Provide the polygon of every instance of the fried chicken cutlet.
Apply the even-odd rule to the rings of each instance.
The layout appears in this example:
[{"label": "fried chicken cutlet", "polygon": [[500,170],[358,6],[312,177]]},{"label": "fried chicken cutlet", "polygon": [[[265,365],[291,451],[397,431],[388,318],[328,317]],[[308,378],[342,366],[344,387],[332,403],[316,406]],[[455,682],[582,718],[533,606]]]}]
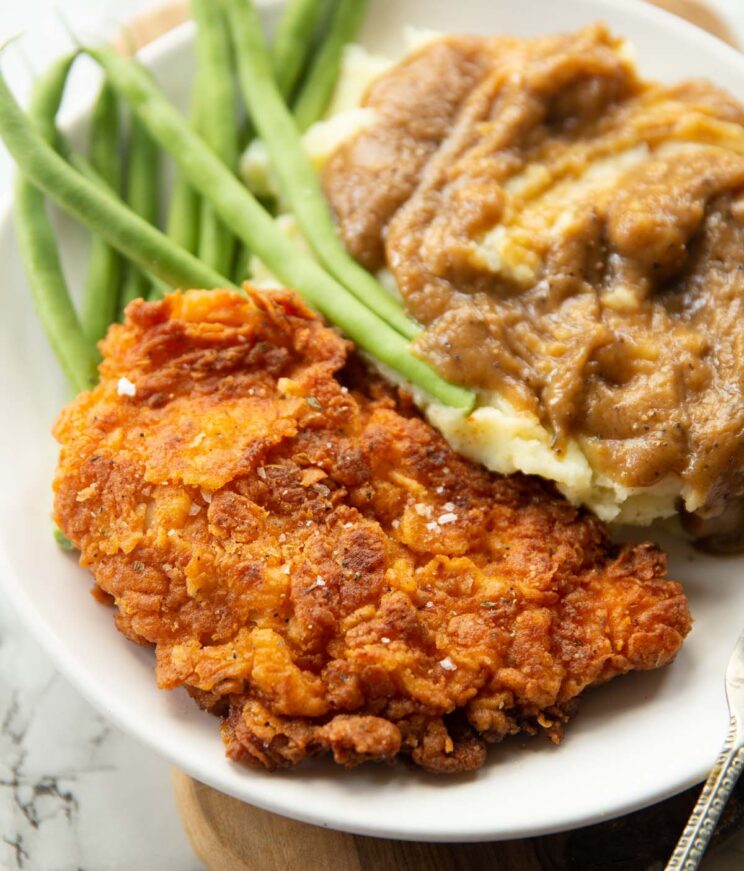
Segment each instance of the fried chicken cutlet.
[{"label": "fried chicken cutlet", "polygon": [[119,630],[136,643],[155,647],[158,686],[187,688],[198,704],[220,716],[229,757],[271,770],[329,750],[344,765],[403,756],[433,772],[474,770],[484,762],[486,744],[516,733],[545,731],[556,743],[581,691],[627,671],[653,669],[672,661],[691,625],[682,587],[665,577],[665,556],[654,544],[614,546],[602,522],[560,497],[551,485],[537,478],[497,476],[457,456],[405,399],[366,371],[349,345],[289,292],[242,295],[227,291],[192,291],[128,307],[125,324],[113,326],[102,345],[101,383],[64,408],[54,431],[62,450],[55,485],[55,518],[94,575],[99,597],[111,597]]}]

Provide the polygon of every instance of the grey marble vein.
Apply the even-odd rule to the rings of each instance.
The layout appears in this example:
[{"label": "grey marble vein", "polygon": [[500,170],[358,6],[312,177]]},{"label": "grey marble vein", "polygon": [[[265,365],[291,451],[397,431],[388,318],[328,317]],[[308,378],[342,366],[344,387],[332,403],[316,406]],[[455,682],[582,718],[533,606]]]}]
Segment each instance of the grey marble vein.
[{"label": "grey marble vein", "polygon": [[167,764],[104,721],[54,669],[50,661],[12,616],[0,597],[0,869],[30,871],[130,871],[196,871],[201,867],[186,842],[174,804]]}]

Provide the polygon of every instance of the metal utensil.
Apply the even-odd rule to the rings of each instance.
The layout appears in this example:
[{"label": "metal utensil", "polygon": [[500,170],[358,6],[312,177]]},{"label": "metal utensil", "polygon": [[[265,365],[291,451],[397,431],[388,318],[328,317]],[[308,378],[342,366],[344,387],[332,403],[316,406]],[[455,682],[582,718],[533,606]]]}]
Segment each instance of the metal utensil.
[{"label": "metal utensil", "polygon": [[730,725],[728,734],[720,754],[708,777],[675,850],[666,867],[666,871],[693,871],[699,867],[708,844],[727,801],[744,767],[744,632],[740,637],[728,663],[725,678],[725,683],[730,715]]}]

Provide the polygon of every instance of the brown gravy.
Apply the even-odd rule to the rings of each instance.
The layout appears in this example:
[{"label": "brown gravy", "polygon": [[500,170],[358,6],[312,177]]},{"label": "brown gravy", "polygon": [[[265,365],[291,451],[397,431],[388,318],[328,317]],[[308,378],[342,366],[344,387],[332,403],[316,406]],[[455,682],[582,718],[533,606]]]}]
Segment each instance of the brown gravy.
[{"label": "brown gravy", "polygon": [[348,249],[370,269],[391,268],[409,311],[427,328],[417,341],[417,351],[451,381],[504,395],[515,405],[534,412],[554,434],[557,451],[572,437],[578,439],[595,469],[628,487],[649,487],[671,476],[678,479],[688,509],[713,517],[744,490],[744,106],[703,81],[665,87],[640,80],[618,41],[599,24],[574,34],[533,39],[450,37],[431,43],[374,82],[364,102],[377,110],[378,122],[340,147],[325,168],[324,183]]}]

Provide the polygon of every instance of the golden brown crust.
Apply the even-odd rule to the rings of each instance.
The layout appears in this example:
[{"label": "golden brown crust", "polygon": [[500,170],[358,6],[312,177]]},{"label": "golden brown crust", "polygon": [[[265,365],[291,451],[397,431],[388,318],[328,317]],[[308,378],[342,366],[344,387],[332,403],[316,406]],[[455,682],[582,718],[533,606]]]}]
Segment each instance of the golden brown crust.
[{"label": "golden brown crust", "polygon": [[[230,757],[269,768],[295,764],[308,755],[329,751],[343,765],[405,756],[434,772],[464,771],[482,765],[485,745],[512,733],[544,730],[557,741],[577,695],[586,687],[630,670],[655,668],[673,659],[691,625],[681,586],[665,578],[665,557],[654,545],[614,548],[601,522],[570,505],[537,478],[495,476],[461,458],[395,394],[348,359],[351,347],[310,313],[292,293],[252,294],[249,300],[227,291],[193,292],[129,306],[124,326],[114,326],[103,344],[102,384],[65,408],[54,430],[62,447],[55,487],[56,522],[80,550],[101,591],[114,598],[117,627],[133,641],[154,646],[160,687],[186,686],[199,705],[224,717],[223,734]],[[120,377],[135,385],[136,396],[118,395]]]}]

